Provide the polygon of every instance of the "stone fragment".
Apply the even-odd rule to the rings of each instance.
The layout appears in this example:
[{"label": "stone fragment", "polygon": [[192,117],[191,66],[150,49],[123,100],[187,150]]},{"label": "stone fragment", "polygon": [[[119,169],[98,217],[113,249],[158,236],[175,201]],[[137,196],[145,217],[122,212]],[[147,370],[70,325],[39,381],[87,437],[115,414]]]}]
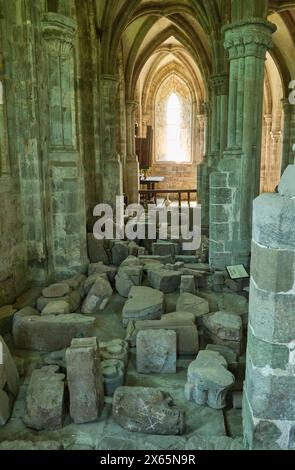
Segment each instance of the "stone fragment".
[{"label": "stone fragment", "polygon": [[87,337],[90,336],[95,323],[95,318],[77,314],[52,316],[47,316],[43,317],[35,315],[25,315],[21,311],[15,314],[13,325],[13,336],[14,344],[17,349],[25,349],[49,352],[61,350],[69,346],[73,338]]},{"label": "stone fragment", "polygon": [[100,311],[104,309],[110,300],[113,293],[113,290],[109,282],[100,277],[99,277],[90,290],[87,296],[82,305],[82,310],[81,308],[82,313],[89,314],[94,313],[100,310]]},{"label": "stone fragment", "polygon": [[117,273],[117,267],[115,266],[107,266],[105,265],[101,262],[97,263],[94,263],[89,265],[88,270],[88,276],[90,276],[94,274],[100,275],[105,274],[107,274],[110,283],[113,284],[115,277]]},{"label": "stone fragment", "polygon": [[113,247],[112,250],[112,262],[114,266],[120,266],[123,261],[129,256],[129,251],[128,246],[126,243],[120,242],[116,242]]},{"label": "stone fragment", "polygon": [[19,376],[17,368],[14,360],[2,336],[0,336],[0,360],[1,358],[0,365],[0,390],[5,389],[15,398],[17,397],[19,389]]},{"label": "stone fragment", "polygon": [[132,287],[130,291],[128,299],[125,304],[122,312],[123,326],[127,327],[129,321],[143,320],[152,319],[150,320],[160,319],[164,312],[164,297],[163,293],[157,290],[146,287]]},{"label": "stone fragment", "polygon": [[129,292],[133,286],[139,286],[142,284],[143,272],[143,268],[140,263],[138,266],[134,265],[127,265],[127,266],[123,263],[119,269],[116,278],[116,289],[119,294],[123,297],[128,298]]},{"label": "stone fragment", "polygon": [[241,451],[245,450],[242,438],[237,438],[233,439],[229,437],[225,436],[219,437],[220,436],[212,437],[199,435],[195,432],[187,441],[185,447],[186,452],[187,451]]},{"label": "stone fragment", "polygon": [[181,275],[180,293],[186,293],[195,294],[196,289],[195,284],[195,280],[194,276],[184,275],[182,277]]},{"label": "stone fragment", "polygon": [[128,343],[125,341],[121,339],[114,339],[107,342],[101,342],[99,343],[100,355],[103,361],[104,360],[118,360],[122,361],[126,366],[128,362]]},{"label": "stone fragment", "polygon": [[175,406],[170,395],[158,389],[138,387],[121,387],[116,390],[113,400],[113,416],[115,421],[126,430],[130,432],[136,432],[148,434],[169,435],[179,435],[183,434],[184,428],[184,413]]},{"label": "stone fragment", "polygon": [[0,310],[0,334],[6,334],[11,332],[12,327],[13,317],[14,315],[17,310],[11,305],[6,305],[8,306],[1,307]]},{"label": "stone fragment", "polygon": [[103,360],[102,365],[102,369],[104,388],[104,395],[110,397],[115,393],[116,389],[124,385],[125,377],[125,367],[124,363],[120,360],[116,359],[106,359],[108,360]]},{"label": "stone fragment", "polygon": [[148,278],[150,286],[165,293],[170,293],[174,292],[179,288],[181,280],[181,273],[163,269],[158,269],[156,270],[150,270],[148,274]]},{"label": "stone fragment", "polygon": [[128,248],[129,256],[132,256],[137,257],[138,255],[138,254],[140,247],[133,241],[132,241],[128,244]]},{"label": "stone fragment", "polygon": [[173,243],[167,242],[157,242],[152,244],[152,251],[154,256],[170,256],[173,258],[175,257],[176,245]]},{"label": "stone fragment", "polygon": [[173,262],[173,260],[171,256],[164,256],[150,255],[147,255],[143,256],[138,256],[139,260],[145,265],[148,264],[159,263],[163,265],[170,264],[174,263]]},{"label": "stone fragment", "polygon": [[232,373],[227,370],[227,362],[220,354],[212,351],[200,351],[196,360],[191,363],[188,369],[188,379],[185,388],[185,396],[189,401],[193,401],[199,405],[207,405],[212,408],[217,409],[223,409],[226,405],[226,397],[228,390],[234,383],[235,379]]},{"label": "stone fragment", "polygon": [[97,280],[98,281],[100,277],[106,281],[109,281],[109,279],[106,273],[102,274],[93,274],[89,276],[86,280],[84,284],[84,293],[87,295]]},{"label": "stone fragment", "polygon": [[218,352],[221,356],[223,356],[226,361],[228,365],[229,370],[236,370],[238,367],[238,358],[237,353],[236,353],[230,348],[226,346],[225,346],[209,344],[206,346],[206,350]]},{"label": "stone fragment", "polygon": [[222,345],[227,346],[234,350],[237,354],[241,354],[241,344],[243,331],[242,326],[242,321],[240,317],[234,314],[226,312],[221,311],[210,315],[206,316],[203,321],[207,334],[214,344],[218,344]]},{"label": "stone fragment", "polygon": [[9,397],[5,391],[1,389],[0,390],[0,427],[4,426],[8,421],[11,413],[11,409]]},{"label": "stone fragment", "polygon": [[70,314],[70,305],[68,302],[61,300],[62,301],[57,301],[49,302],[46,307],[45,307],[41,313],[42,316],[53,315],[61,315]]},{"label": "stone fragment", "polygon": [[20,310],[26,307],[29,307],[36,308],[37,303],[37,299],[41,296],[42,291],[42,287],[35,287],[28,290],[18,297],[17,298],[15,302],[14,307],[16,310]]},{"label": "stone fragment", "polygon": [[131,346],[136,346],[136,340],[138,332],[142,330],[146,330],[150,329],[155,330],[159,329],[164,330],[173,330],[177,336],[177,353],[180,355],[194,355],[198,353],[199,349],[199,339],[197,327],[194,322],[194,318],[192,314],[185,312],[174,312],[165,315],[159,320],[155,320],[137,321],[128,325],[127,336]]},{"label": "stone fragment", "polygon": [[87,236],[88,256],[91,264],[92,263],[96,263],[101,262],[108,266],[109,263],[109,259],[107,255],[106,251],[104,247],[104,240],[99,240],[94,237],[93,233],[88,233]]},{"label": "stone fragment", "polygon": [[87,278],[84,274],[76,274],[76,275],[62,282],[68,285],[72,290],[76,290],[80,291],[81,288],[83,292],[83,285]]},{"label": "stone fragment", "polygon": [[82,339],[73,339],[70,347],[66,352],[67,377],[70,399],[70,414],[73,420],[77,424],[87,423],[97,420],[102,411],[104,403],[104,396],[102,374],[99,350],[96,338],[84,338]]},{"label": "stone fragment", "polygon": [[189,293],[182,293],[179,297],[176,307],[177,311],[193,313],[194,317],[198,324],[201,324],[204,316],[210,312],[208,301],[202,298]]},{"label": "stone fragment", "polygon": [[42,290],[42,293],[43,297],[48,298],[58,298],[63,297],[68,294],[70,293],[70,287],[65,283],[56,283],[58,284],[53,284]]},{"label": "stone fragment", "polygon": [[56,365],[60,367],[61,368],[66,369],[66,349],[65,349],[58,351],[54,351],[46,356],[44,359],[44,363],[47,365]]},{"label": "stone fragment", "polygon": [[30,427],[36,430],[56,430],[62,428],[64,413],[64,381],[65,375],[58,373],[59,369],[57,366],[47,366],[33,371],[28,387],[26,399],[26,415],[24,418],[25,423]]},{"label": "stone fragment", "polygon": [[0,444],[0,451],[54,451],[63,449],[62,444],[57,441],[34,441],[34,442],[26,440],[15,440],[13,441],[2,441]]},{"label": "stone fragment", "polygon": [[176,373],[177,347],[177,336],[175,332],[170,330],[162,330],[160,329],[156,330],[148,329],[139,331],[137,335],[136,349],[137,367],[137,371],[143,374],[156,373],[160,374],[169,373]]}]

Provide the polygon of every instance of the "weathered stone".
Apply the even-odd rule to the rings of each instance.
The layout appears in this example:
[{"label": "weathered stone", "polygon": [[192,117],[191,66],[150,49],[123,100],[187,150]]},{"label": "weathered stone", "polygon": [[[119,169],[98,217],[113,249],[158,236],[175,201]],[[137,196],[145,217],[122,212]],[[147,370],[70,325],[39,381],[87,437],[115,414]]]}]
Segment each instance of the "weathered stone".
[{"label": "weathered stone", "polygon": [[70,293],[70,287],[65,283],[59,283],[57,284],[53,284],[46,288],[42,290],[42,293],[43,297],[48,298],[56,298],[63,297],[68,294]]},{"label": "weathered stone", "polygon": [[132,241],[128,244],[128,248],[129,256],[132,256],[137,257],[138,255],[138,254],[140,247],[133,241]]},{"label": "weathered stone", "polygon": [[56,365],[60,367],[61,368],[66,369],[66,349],[62,349],[64,350],[56,351],[55,351],[47,355],[44,359],[44,363],[47,365]]},{"label": "weathered stone", "polygon": [[11,332],[12,327],[13,317],[16,311],[16,310],[12,305],[8,305],[1,308],[0,309],[0,334],[5,334]]},{"label": "weathered stone", "polygon": [[103,361],[104,360],[118,360],[122,361],[126,366],[128,362],[128,343],[125,341],[121,339],[115,339],[105,342],[101,342],[99,343],[100,355]]},{"label": "weathered stone", "polygon": [[195,319],[200,325],[204,316],[209,313],[209,302],[202,298],[189,293],[184,293],[180,295],[180,296],[177,302],[176,309],[177,311],[186,312],[193,314]]},{"label": "weathered stone", "polygon": [[175,291],[179,288],[181,280],[181,273],[163,269],[158,269],[156,270],[149,270],[148,277],[150,286],[163,292],[164,293],[171,293]]},{"label": "weathered stone", "polygon": [[125,243],[120,242],[116,242],[113,247],[112,250],[112,262],[114,266],[120,266],[123,261],[129,256],[129,252],[128,245]]},{"label": "weathered stone", "polygon": [[48,303],[41,313],[42,316],[53,315],[63,315],[71,313],[70,311],[70,307],[69,303],[61,300],[62,301],[55,301]]},{"label": "weathered stone", "polygon": [[0,388],[0,427],[4,426],[6,424],[9,419],[11,413],[11,409],[9,397],[5,391]]},{"label": "weathered stone", "polygon": [[294,182],[295,180],[295,165],[289,165],[282,176],[281,179],[278,189],[280,195],[285,197],[294,198],[295,196]]},{"label": "weathered stone", "polygon": [[152,247],[153,255],[156,256],[171,256],[173,259],[175,256],[176,245],[174,243],[164,242],[156,242],[158,243],[153,243]]},{"label": "weathered stone", "polygon": [[47,316],[43,317],[35,315],[24,315],[21,311],[15,314],[13,325],[13,336],[14,344],[17,349],[28,349],[49,352],[61,350],[69,346],[73,338],[78,337],[87,337],[91,336],[91,332],[95,322],[95,318],[77,314],[53,316]]},{"label": "weathered stone", "polygon": [[195,286],[195,280],[194,276],[184,275],[182,277],[181,275],[180,293],[186,293],[195,294],[196,289]]},{"label": "weathered stone", "polygon": [[116,422],[129,432],[137,432],[149,434],[170,435],[181,435],[184,430],[184,417],[183,412],[173,405],[172,399],[170,395],[157,389],[138,387],[121,387],[116,390],[113,401],[113,416]]},{"label": "weathered stone", "polygon": [[155,373],[176,373],[177,347],[177,336],[175,332],[170,330],[162,330],[160,329],[156,330],[148,329],[139,331],[137,335],[136,349],[137,367],[137,371],[144,374]]},{"label": "weathered stone", "polygon": [[106,281],[109,281],[109,279],[106,272],[103,274],[93,274],[89,276],[86,280],[84,284],[84,293],[87,295],[97,280],[98,281],[100,277]]},{"label": "weathered stone", "polygon": [[220,354],[226,361],[228,365],[229,370],[236,370],[238,367],[238,360],[237,353],[236,353],[230,348],[226,346],[209,344],[206,346],[206,350],[213,351],[214,351]]},{"label": "weathered stone", "polygon": [[62,444],[57,441],[34,441],[34,442],[26,440],[15,440],[13,441],[2,441],[0,444],[0,451],[54,451],[63,449]]},{"label": "weathered stone", "polygon": [[37,300],[41,295],[42,291],[42,287],[35,287],[28,290],[18,297],[17,298],[14,305],[13,305],[16,310],[20,310],[26,307],[30,307],[35,308],[37,304]]},{"label": "weathered stone", "polygon": [[78,292],[83,293],[83,288],[85,280],[86,282],[87,277],[83,274],[78,274],[76,275],[63,281],[63,283],[67,284],[70,288],[70,289],[80,291]]},{"label": "weathered stone", "polygon": [[58,373],[59,369],[57,366],[48,366],[33,371],[27,391],[26,402],[26,411],[27,415],[24,418],[25,423],[30,427],[37,430],[56,430],[62,427],[64,412],[64,381],[65,375]]},{"label": "weathered stone", "polygon": [[67,302],[70,306],[70,311],[73,312],[77,312],[81,304],[82,296],[82,294],[80,290],[74,290],[67,295],[63,297],[51,298],[40,297],[37,301],[37,308],[39,312],[42,312],[46,307],[49,303],[62,301]]},{"label": "weathered stone", "polygon": [[185,387],[185,395],[188,400],[193,401],[199,405],[203,405],[207,404],[210,407],[216,409],[223,409],[226,405],[226,396],[229,388],[234,384],[235,380],[234,376],[227,370],[227,362],[220,354],[212,351],[200,351],[195,361],[191,363],[188,369],[188,380]]},{"label": "weathered stone", "polygon": [[91,264],[92,263],[96,263],[101,262],[107,265],[109,264],[109,260],[106,251],[104,247],[104,240],[100,240],[96,239],[92,233],[88,233],[87,236],[88,256]]},{"label": "weathered stone", "polygon": [[102,365],[102,370],[104,386],[104,390],[105,396],[111,396],[115,393],[116,389],[124,385],[125,377],[125,367],[124,363],[120,360],[116,359],[106,359],[108,360],[103,360]]},{"label": "weathered stone", "polygon": [[85,338],[81,339],[73,339],[70,347],[66,352],[67,377],[70,399],[70,415],[76,424],[86,423],[94,421],[100,416],[104,403],[104,396],[102,374],[99,350],[96,338]]},{"label": "weathered stone", "polygon": [[149,264],[158,263],[163,264],[161,265],[172,264],[173,262],[173,260],[171,256],[164,256],[150,255],[147,255],[143,256],[138,256],[139,260],[145,265]]},{"label": "weathered stone", "polygon": [[185,446],[185,451],[241,451],[245,450],[242,439],[240,438],[233,439],[229,437],[223,436],[225,437],[207,437],[199,435],[195,433],[189,438]]},{"label": "weathered stone", "polygon": [[5,388],[15,398],[17,397],[19,389],[19,376],[15,362],[2,336],[0,336],[0,358],[3,359],[3,364],[0,360],[0,390]]},{"label": "weathered stone", "polygon": [[133,286],[140,286],[142,283],[143,272],[143,268],[141,264],[137,266],[132,264],[127,266],[123,263],[120,267],[117,274],[116,279],[116,288],[119,294],[123,297],[128,298],[129,292]]},{"label": "weathered stone", "polygon": [[165,315],[159,320],[155,320],[137,321],[128,325],[127,336],[128,340],[132,346],[136,346],[136,340],[138,332],[142,330],[146,330],[150,329],[154,330],[159,329],[164,330],[173,330],[177,336],[177,353],[180,355],[193,355],[198,353],[199,349],[199,339],[197,327],[194,322],[194,318],[192,314],[185,312],[175,312]]},{"label": "weathered stone", "polygon": [[202,320],[206,329],[207,334],[213,342],[214,344],[218,344],[230,347],[232,349],[239,354],[241,353],[242,329],[242,321],[240,317],[231,313],[221,311],[207,316]]},{"label": "weathered stone", "polygon": [[113,293],[112,287],[109,282],[100,277],[99,277],[90,290],[87,296],[82,305],[81,309],[82,313],[89,314],[94,313],[105,308],[109,301]]},{"label": "weathered stone", "polygon": [[110,283],[113,284],[115,277],[117,273],[117,267],[115,266],[107,266],[105,265],[101,262],[98,263],[90,264],[88,268],[88,276],[90,276],[94,274],[100,275],[105,274],[107,274]]},{"label": "weathered stone", "polygon": [[160,319],[164,311],[164,297],[163,293],[157,290],[146,287],[132,287],[129,294],[129,297],[124,306],[122,314],[123,318],[123,326],[127,327],[129,321],[144,320],[150,319],[152,320],[156,319]]}]

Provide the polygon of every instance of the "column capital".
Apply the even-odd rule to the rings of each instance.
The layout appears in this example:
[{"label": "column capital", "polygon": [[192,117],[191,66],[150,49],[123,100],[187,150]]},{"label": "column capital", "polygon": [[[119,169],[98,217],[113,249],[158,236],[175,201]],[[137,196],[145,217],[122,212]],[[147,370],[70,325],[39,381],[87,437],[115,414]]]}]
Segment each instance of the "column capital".
[{"label": "column capital", "polygon": [[228,94],[229,86],[229,78],[228,74],[215,74],[217,75],[212,75],[210,78],[210,83],[212,88],[218,96],[219,95],[224,95]]},{"label": "column capital", "polygon": [[246,21],[238,22],[227,25],[222,29],[225,35],[224,47],[229,51],[230,59],[236,59],[248,56],[255,56],[262,59],[265,59],[266,51],[272,48],[272,35],[276,30],[276,25],[268,21],[258,18],[253,18]]},{"label": "column capital", "polygon": [[42,34],[44,39],[48,45],[48,50],[51,55],[53,55],[65,57],[69,56],[74,46],[75,36],[77,30],[77,26],[76,22],[72,19],[68,17],[55,13],[50,13],[43,15],[41,24]]}]

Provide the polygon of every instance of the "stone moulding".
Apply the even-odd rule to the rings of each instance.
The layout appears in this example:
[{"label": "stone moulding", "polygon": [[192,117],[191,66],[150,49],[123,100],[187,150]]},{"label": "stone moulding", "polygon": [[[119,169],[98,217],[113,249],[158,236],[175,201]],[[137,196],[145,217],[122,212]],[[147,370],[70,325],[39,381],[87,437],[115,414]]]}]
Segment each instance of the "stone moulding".
[{"label": "stone moulding", "polygon": [[49,13],[43,16],[41,26],[42,24],[42,31],[43,37],[48,44],[49,52],[53,55],[68,56],[72,49],[74,45],[75,34],[77,30],[77,26],[76,22],[72,19],[62,15],[54,13]]}]

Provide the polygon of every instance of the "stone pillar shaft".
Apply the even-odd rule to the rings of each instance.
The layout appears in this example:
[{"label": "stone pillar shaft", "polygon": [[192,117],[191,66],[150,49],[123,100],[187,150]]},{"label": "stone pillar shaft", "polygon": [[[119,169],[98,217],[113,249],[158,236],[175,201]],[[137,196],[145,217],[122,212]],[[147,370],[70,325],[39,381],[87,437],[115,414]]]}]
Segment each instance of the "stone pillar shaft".
[{"label": "stone pillar shaft", "polygon": [[136,112],[138,107],[138,103],[134,101],[127,101],[126,104],[127,132],[127,157],[125,171],[125,186],[126,184],[125,192],[127,196],[128,200],[128,204],[137,204],[139,201],[139,165],[138,158],[136,154],[135,129]]},{"label": "stone pillar shaft", "polygon": [[230,67],[230,77],[228,117],[228,145],[215,173],[211,174],[210,193],[210,236],[211,240],[210,261],[213,267],[224,268],[226,264],[249,264],[251,239],[252,203],[254,198],[259,194],[260,184],[260,162],[262,135],[263,90],[264,76],[264,65],[267,50],[272,46],[272,33],[276,30],[274,25],[262,19],[254,18],[247,21],[238,22],[225,27],[225,48],[229,51]]},{"label": "stone pillar shaft", "polygon": [[102,147],[102,163],[103,185],[103,203],[108,204],[115,208],[116,196],[121,196],[123,192],[122,166],[120,158],[116,150],[116,96],[118,83],[115,77],[110,75],[103,75],[101,83],[101,94],[102,104],[101,108],[102,116],[101,123],[102,135],[102,139],[101,143]]},{"label": "stone pillar shaft", "polygon": [[264,194],[257,198],[254,203],[250,301],[247,358],[247,369],[244,393],[243,418],[245,442],[250,449],[283,449],[295,450],[295,320],[294,316],[295,306],[295,235],[294,231],[295,221],[295,166],[290,164],[283,176],[279,188],[279,193]]}]

